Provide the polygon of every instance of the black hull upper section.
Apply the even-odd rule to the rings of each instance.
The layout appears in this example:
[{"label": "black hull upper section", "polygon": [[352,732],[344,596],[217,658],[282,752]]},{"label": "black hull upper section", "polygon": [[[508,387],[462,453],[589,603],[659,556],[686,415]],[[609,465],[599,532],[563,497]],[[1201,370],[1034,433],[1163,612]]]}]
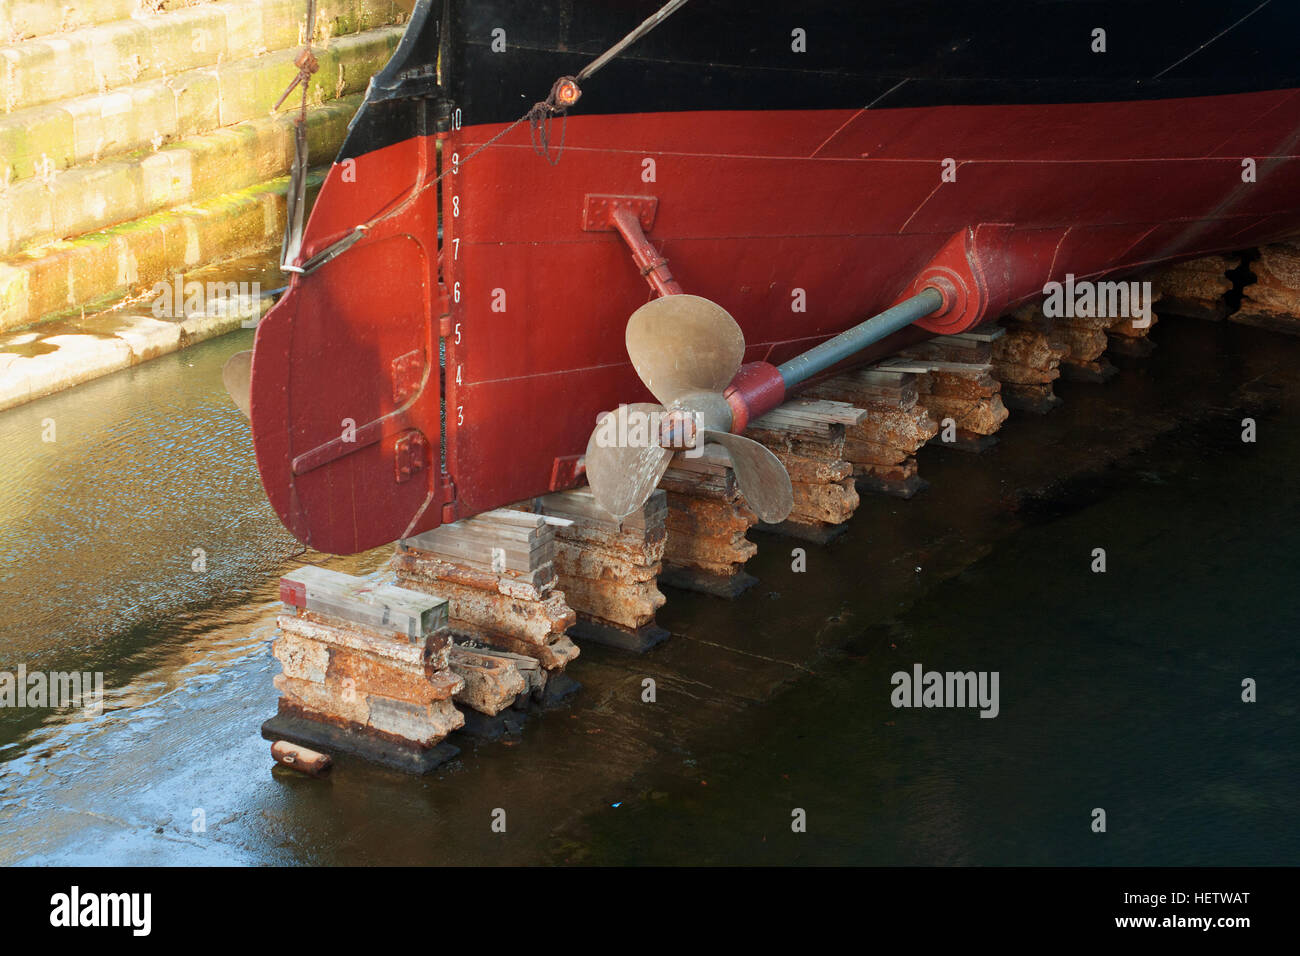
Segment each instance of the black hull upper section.
[{"label": "black hull upper section", "polygon": [[[1278,0],[1187,0],[1183,2],[1007,0],[998,3],[889,0],[847,4],[840,0],[805,0],[797,4],[747,0],[692,0],[585,83],[577,112],[592,114],[710,110],[878,109],[964,105],[1105,102],[1228,94],[1300,87],[1300,4]],[[419,0],[403,43],[376,81],[340,157],[355,156],[410,137],[429,124],[446,123],[453,106],[464,125],[510,123],[546,94],[557,77],[578,72],[660,6],[660,0]],[[1105,30],[1105,52],[1094,52],[1096,30]],[[795,51],[794,30],[803,30],[806,52]]]}]

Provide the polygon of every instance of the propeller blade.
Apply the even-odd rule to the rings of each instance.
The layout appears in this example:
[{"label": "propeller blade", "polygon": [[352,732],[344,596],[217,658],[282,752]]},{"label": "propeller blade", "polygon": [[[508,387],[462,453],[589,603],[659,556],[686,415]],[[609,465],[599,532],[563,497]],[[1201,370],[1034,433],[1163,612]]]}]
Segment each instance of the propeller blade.
[{"label": "propeller blade", "polygon": [[251,373],[252,351],[242,351],[232,355],[224,365],[222,375],[224,384],[234,403],[246,418],[251,418]]},{"label": "propeller blade", "polygon": [[708,299],[688,294],[675,294],[654,299],[637,309],[630,318],[626,330],[626,347],[634,367],[642,381],[661,403],[668,405],[684,395],[697,392],[722,393],[734,377],[743,360],[745,345],[742,330],[726,310]]},{"label": "propeller blade", "polygon": [[791,481],[783,464],[768,448],[748,438],[725,432],[709,431],[705,433],[706,441],[724,446],[729,452],[739,488],[747,503],[764,523],[776,524],[786,520],[793,507],[793,493]]},{"label": "propeller blade", "polygon": [[586,475],[596,501],[606,511],[620,520],[642,507],[655,490],[671,460],[674,451],[658,445],[658,435],[645,423],[658,421],[657,415],[664,411],[661,406],[645,403],[622,406],[614,412],[606,412],[601,415],[588,443],[585,460]]}]

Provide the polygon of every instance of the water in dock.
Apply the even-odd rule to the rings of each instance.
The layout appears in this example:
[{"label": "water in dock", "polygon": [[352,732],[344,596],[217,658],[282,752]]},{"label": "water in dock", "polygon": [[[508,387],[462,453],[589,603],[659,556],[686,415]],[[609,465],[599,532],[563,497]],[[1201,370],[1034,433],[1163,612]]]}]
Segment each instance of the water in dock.
[{"label": "water in dock", "polygon": [[[1015,415],[984,455],[925,448],[921,468],[932,487],[912,501],[867,497],[845,536],[823,549],[765,535],[749,568],[762,582],[733,603],[672,591],[658,621],[675,636],[644,658],[590,645],[570,671],[585,687],[569,707],[532,720],[517,740],[468,748],[452,768],[421,779],[343,761],[325,781],[274,771],[258,725],[276,709],[270,653],[279,574],[306,560],[361,574],[382,568],[387,551],[339,560],[301,551],[265,505],[244,420],[228,406],[219,367],[252,336],[239,332],[0,414],[0,669],[103,671],[105,711],[0,710],[0,863],[597,863],[1294,864],[1300,857],[1292,806],[1300,778],[1293,634],[1300,611],[1293,556],[1300,547],[1300,501],[1291,489],[1300,460],[1300,341],[1238,326],[1168,320],[1154,332],[1160,348],[1106,385],[1061,384],[1065,405],[1046,417]],[[999,671],[999,713],[891,707],[891,675],[919,663],[927,669]],[[1258,703],[1241,702],[1242,679],[1258,681]],[[1259,440],[1243,444],[1241,419],[1255,417]],[[807,572],[791,571],[793,547],[807,547]],[[1089,570],[1097,547],[1107,549],[1107,573]],[[1092,832],[1093,809],[1106,809],[1107,833]],[[794,810],[806,811],[807,833],[791,832]],[[496,808],[507,813],[507,833],[489,827]],[[656,680],[656,702],[643,702],[644,678]]]}]

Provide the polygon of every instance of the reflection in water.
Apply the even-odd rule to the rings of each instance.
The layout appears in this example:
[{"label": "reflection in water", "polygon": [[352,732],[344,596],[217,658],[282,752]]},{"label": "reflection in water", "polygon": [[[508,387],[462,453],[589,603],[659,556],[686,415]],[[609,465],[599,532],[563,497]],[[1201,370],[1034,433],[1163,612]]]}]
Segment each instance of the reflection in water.
[{"label": "reflection in water", "polygon": [[[228,355],[251,342],[252,332],[239,332],[3,413],[0,439],[0,585],[0,648],[29,660],[93,646],[152,621],[165,621],[187,608],[243,593],[297,547],[267,506],[254,465],[247,424],[232,407],[221,383],[220,368]],[[52,426],[54,441],[43,441]]]}]

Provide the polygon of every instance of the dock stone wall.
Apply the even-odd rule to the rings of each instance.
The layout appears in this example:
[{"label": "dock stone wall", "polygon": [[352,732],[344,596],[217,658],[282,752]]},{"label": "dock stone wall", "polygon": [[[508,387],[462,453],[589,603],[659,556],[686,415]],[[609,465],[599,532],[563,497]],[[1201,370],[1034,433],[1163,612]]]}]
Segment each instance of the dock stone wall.
[{"label": "dock stone wall", "polygon": [[[0,0],[0,333],[92,311],[222,260],[274,252],[280,243],[299,94],[295,91],[278,112],[271,108],[298,72],[292,61],[305,43],[307,0]],[[312,166],[329,166],[372,75],[385,65],[402,34],[409,4],[387,0],[318,0],[314,48],[321,67],[310,82],[308,130]]]}]

